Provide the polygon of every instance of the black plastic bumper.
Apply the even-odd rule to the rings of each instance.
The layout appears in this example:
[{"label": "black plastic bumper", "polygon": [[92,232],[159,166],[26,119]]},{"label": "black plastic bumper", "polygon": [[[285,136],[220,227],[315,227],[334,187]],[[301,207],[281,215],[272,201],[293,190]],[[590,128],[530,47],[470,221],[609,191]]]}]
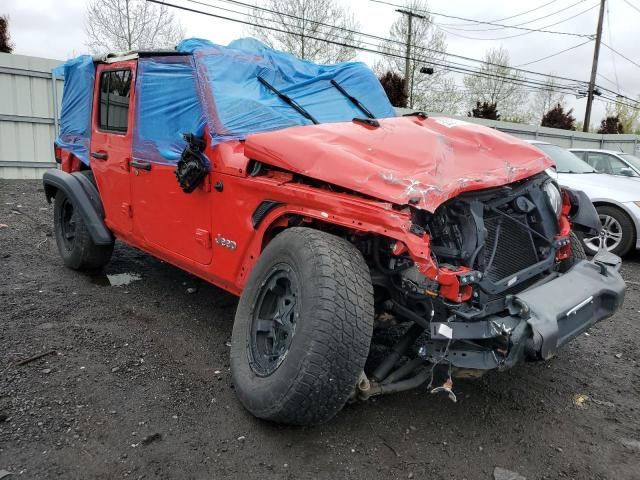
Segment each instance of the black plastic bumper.
[{"label": "black plastic bumper", "polygon": [[[427,360],[449,363],[453,366],[466,369],[506,369],[526,359],[549,359],[564,345],[584,332],[596,323],[611,316],[623,304],[625,284],[619,273],[620,258],[604,252],[590,261],[584,260],[577,263],[566,273],[546,283],[509,297],[509,316],[492,316],[480,321],[472,322],[455,321],[432,324],[430,338],[423,351],[423,355]],[[474,346],[479,340],[485,344],[502,344],[503,347],[482,348]],[[473,344],[463,340],[474,340]]]}]

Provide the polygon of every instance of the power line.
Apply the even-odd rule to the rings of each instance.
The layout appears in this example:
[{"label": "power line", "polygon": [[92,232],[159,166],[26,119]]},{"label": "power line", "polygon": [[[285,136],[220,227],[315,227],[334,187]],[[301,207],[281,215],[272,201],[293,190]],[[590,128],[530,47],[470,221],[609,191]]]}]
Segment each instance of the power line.
[{"label": "power line", "polygon": [[[609,3],[607,3],[606,6],[607,33],[608,34],[609,42],[613,45],[611,28],[610,17],[610,12]],[[612,64],[613,62],[614,73],[616,81],[616,86],[619,91],[620,87],[619,81],[615,56],[611,54]]]},{"label": "power line", "polygon": [[[257,6],[238,0],[216,0],[220,2],[230,3],[275,14],[281,16],[298,20],[304,20],[309,23],[333,28],[334,29],[377,40],[386,44],[393,43],[405,47],[405,42],[386,37],[379,36],[358,31],[342,27],[338,27],[325,23],[308,19],[303,19],[298,16],[284,12],[280,12]],[[412,48],[440,55],[497,67],[508,68],[522,73],[579,83],[588,83],[585,81],[556,75],[552,75],[525,69],[492,63],[486,61],[444,51],[421,46],[416,44],[411,44]],[[245,13],[227,9],[197,0],[185,0],[199,5],[215,8],[219,8],[231,12],[239,14],[246,15]],[[359,40],[362,43],[378,47],[377,45]],[[428,59],[416,60],[426,63],[430,61]],[[347,37],[338,37],[334,33],[333,36],[343,40]],[[283,22],[271,20],[274,23],[283,24]],[[257,26],[263,28],[269,28],[259,25]],[[296,26],[284,24],[295,28]],[[326,32],[318,32],[326,35]],[[263,18],[262,20],[271,21]]]},{"label": "power line", "polygon": [[640,64],[621,53],[610,46],[604,42],[600,42],[612,52],[618,55],[634,65],[639,68],[640,68]]},{"label": "power line", "polygon": [[[503,21],[519,17],[540,9],[557,2],[559,0],[552,0],[544,4],[521,13],[517,14],[511,16],[498,19],[489,21],[489,22],[494,23]],[[464,26],[465,24],[449,24],[451,25]],[[476,24],[467,24],[465,25],[471,26]]]},{"label": "power line", "polygon": [[[545,30],[547,28],[552,27],[576,18],[600,6],[597,4],[572,16],[551,24],[545,26],[540,29],[527,29],[531,31],[517,34],[491,38],[475,37],[467,36],[454,32],[452,32],[447,29],[440,27],[442,30],[452,35],[467,39],[476,40],[494,41],[521,37],[535,32],[550,33],[559,33],[585,38],[592,38],[592,35],[582,34],[574,34],[566,32],[557,32]],[[380,1],[378,0],[369,0],[372,1]]]},{"label": "power line", "polygon": [[[531,79],[512,77],[496,74],[491,72],[472,70],[469,66],[461,64],[456,65],[444,64],[431,60],[426,61],[422,59],[413,58],[414,61],[419,61],[436,65],[447,71],[462,73],[472,76],[488,78],[496,78],[504,80],[507,83],[523,86],[534,89],[552,91],[557,91],[561,93],[574,94],[579,85],[560,85],[555,88],[551,88],[547,85]],[[179,5],[171,4],[164,1],[156,0],[148,0],[146,1],[184,10],[247,25],[256,26],[269,29],[273,31],[295,35],[296,33],[272,27],[257,25],[248,21],[216,14]],[[310,36],[306,34],[306,37],[312,39],[372,53],[385,56],[388,56],[405,59],[404,55],[388,52],[383,52],[369,48],[334,41],[329,39]],[[539,75],[545,75],[538,72],[533,72]],[[242,12],[232,11],[239,14]]]},{"label": "power line", "polygon": [[[553,16],[570,9],[577,5],[586,1],[587,0],[578,0],[578,1],[568,6],[556,11],[534,19],[528,20],[522,23],[509,25],[508,29],[509,28],[517,27],[533,23],[540,20]],[[501,27],[482,29],[471,29],[455,28],[460,26],[460,24],[439,24],[447,26],[447,28],[455,30],[459,30],[467,32],[480,32],[500,30],[504,30],[506,27]]]},{"label": "power line", "polygon": [[[553,26],[568,20],[568,19],[562,21],[548,26],[537,29],[513,26],[502,24],[483,21],[450,15],[437,12],[420,9],[415,9],[416,11],[423,12],[429,15],[437,16],[447,18],[472,22],[474,23],[501,27],[527,31],[531,33],[536,32],[582,37],[587,37],[590,35],[571,33],[573,32],[552,31],[544,30],[550,26]],[[402,8],[404,6],[383,0],[368,0],[375,3],[384,4],[398,8]]]},{"label": "power line", "polygon": [[520,67],[530,65],[559,55],[564,53],[575,49],[592,42],[590,38],[589,40],[557,52],[543,57],[532,61],[527,62],[522,64],[516,65],[516,67]]},{"label": "power line", "polygon": [[633,4],[629,1],[628,0],[624,0],[625,3],[635,10],[640,13],[640,8],[639,8]]}]

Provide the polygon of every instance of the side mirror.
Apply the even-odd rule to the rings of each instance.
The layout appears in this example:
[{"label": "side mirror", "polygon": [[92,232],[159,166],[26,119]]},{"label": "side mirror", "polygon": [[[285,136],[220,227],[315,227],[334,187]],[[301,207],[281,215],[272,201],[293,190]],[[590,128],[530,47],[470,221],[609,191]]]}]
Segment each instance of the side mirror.
[{"label": "side mirror", "polygon": [[630,168],[628,167],[624,167],[620,169],[620,175],[631,177],[636,176],[635,172]]}]

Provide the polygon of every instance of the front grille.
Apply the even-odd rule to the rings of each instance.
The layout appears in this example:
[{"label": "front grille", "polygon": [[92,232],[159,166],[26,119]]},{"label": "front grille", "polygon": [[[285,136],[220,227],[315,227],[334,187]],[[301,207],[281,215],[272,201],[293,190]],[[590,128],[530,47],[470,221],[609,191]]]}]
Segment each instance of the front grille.
[{"label": "front grille", "polygon": [[[538,258],[530,231],[517,223],[502,215],[484,217],[484,221],[488,234],[485,245],[484,254],[485,276],[494,282],[501,280],[522,270],[538,262]],[[526,215],[512,215],[514,219],[527,225]]]}]

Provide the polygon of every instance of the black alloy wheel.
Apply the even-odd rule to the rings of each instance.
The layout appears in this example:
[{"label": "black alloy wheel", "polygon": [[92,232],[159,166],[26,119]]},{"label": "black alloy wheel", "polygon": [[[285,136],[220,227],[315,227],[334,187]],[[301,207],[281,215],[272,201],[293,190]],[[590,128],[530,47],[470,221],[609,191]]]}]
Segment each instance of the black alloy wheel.
[{"label": "black alloy wheel", "polygon": [[297,321],[299,317],[298,282],[297,275],[290,266],[284,262],[274,266],[266,281],[262,283],[253,316],[252,321],[249,353],[251,368],[259,376],[269,376],[280,366],[289,351],[295,331]]}]

